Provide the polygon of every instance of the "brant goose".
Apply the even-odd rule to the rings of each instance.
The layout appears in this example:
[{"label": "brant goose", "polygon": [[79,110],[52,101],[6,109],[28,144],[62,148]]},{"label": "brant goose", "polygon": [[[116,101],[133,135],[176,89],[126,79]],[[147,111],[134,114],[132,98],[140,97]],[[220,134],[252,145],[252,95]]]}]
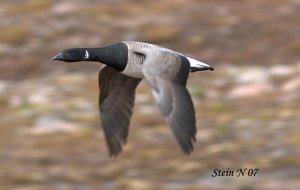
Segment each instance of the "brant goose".
[{"label": "brant goose", "polygon": [[100,48],[76,48],[66,49],[57,55],[52,59],[66,62],[93,61],[102,63],[106,65],[99,73],[98,81],[100,90],[99,99],[99,107],[101,115],[101,120],[110,154],[113,157],[118,155],[122,151],[122,147],[126,142],[128,134],[128,129],[133,110],[135,95],[135,90],[142,79],[146,79],[152,89],[152,92],[159,108],[164,116],[166,122],[173,132],[184,154],[191,154],[196,133],[196,123],[194,106],[190,95],[186,88],[186,82],[190,71],[191,72],[209,70],[214,70],[211,66],[186,56],[182,54],[156,45],[146,43],[129,41],[123,42]]}]

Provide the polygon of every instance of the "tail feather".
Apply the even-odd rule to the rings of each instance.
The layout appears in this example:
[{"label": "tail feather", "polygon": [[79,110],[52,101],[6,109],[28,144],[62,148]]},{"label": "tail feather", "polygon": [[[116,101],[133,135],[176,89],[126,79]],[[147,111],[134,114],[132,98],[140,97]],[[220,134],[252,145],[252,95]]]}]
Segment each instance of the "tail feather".
[{"label": "tail feather", "polygon": [[190,63],[190,72],[194,72],[198,71],[209,70],[213,71],[214,70],[213,67],[212,67],[209,65],[194,59],[189,57],[186,57]]}]

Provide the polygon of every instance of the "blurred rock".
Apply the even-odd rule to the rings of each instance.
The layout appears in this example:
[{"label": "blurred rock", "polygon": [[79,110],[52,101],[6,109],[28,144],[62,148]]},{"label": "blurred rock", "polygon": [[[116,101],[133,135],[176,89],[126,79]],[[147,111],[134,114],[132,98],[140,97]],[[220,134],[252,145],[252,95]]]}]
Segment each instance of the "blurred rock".
[{"label": "blurred rock", "polygon": [[80,111],[93,111],[96,106],[93,104],[95,104],[93,101],[93,103],[89,101],[82,99],[83,100],[78,100],[74,101],[74,105],[76,108],[77,109]]},{"label": "blurred rock", "polygon": [[214,154],[219,152],[223,150],[222,147],[223,149],[222,145],[218,144],[213,144],[211,145],[210,145],[206,148],[207,154]]},{"label": "blurred rock", "polygon": [[236,73],[237,79],[236,78],[237,83],[241,83],[239,84],[246,83],[257,83],[266,82],[269,78],[269,73],[265,68],[259,67],[246,68],[248,67],[244,68],[240,72]]},{"label": "blurred rock", "polygon": [[26,101],[25,97],[20,95],[14,95],[10,97],[10,101],[9,102],[10,106],[15,107],[17,107],[23,105]]},{"label": "blurred rock", "polygon": [[144,179],[139,179],[135,178],[133,179],[127,179],[122,181],[122,184],[130,189],[148,190],[152,190],[154,188],[154,184],[153,183],[148,181]]},{"label": "blurred rock", "polygon": [[224,73],[229,77],[233,77],[235,78],[240,74],[241,70],[241,68],[235,66],[230,64],[230,65],[223,66]]},{"label": "blurred rock", "polygon": [[198,139],[200,141],[206,141],[210,140],[213,136],[213,131],[212,131],[208,129],[203,129],[205,128],[201,129],[201,132],[198,132],[196,135],[196,139]]},{"label": "blurred rock", "polygon": [[7,93],[8,87],[8,83],[5,81],[1,81],[0,79],[0,95],[5,93],[6,91]]},{"label": "blurred rock", "polygon": [[136,94],[135,100],[136,99],[135,101],[139,103],[146,103],[150,101],[151,99],[151,95],[149,94]]},{"label": "blurred rock", "polygon": [[56,117],[48,116],[41,116],[43,117],[39,117],[34,123],[35,123],[33,127],[26,129],[26,133],[28,134],[35,135],[39,135],[57,133],[69,133],[76,132],[81,129],[83,129],[76,123],[75,123],[62,119]]},{"label": "blurred rock", "polygon": [[48,86],[40,85],[33,90],[32,89],[32,84],[28,83],[29,89],[27,90],[32,90],[26,93],[28,93],[26,99],[27,97],[27,103],[34,105],[42,105],[51,104],[51,98],[55,93],[56,89],[52,86]]},{"label": "blurred rock", "polygon": [[71,2],[66,1],[68,2],[60,2],[55,4],[52,9],[52,13],[58,15],[63,15],[72,13],[80,9],[80,4]]},{"label": "blurred rock", "polygon": [[288,151],[283,149],[276,149],[272,151],[269,156],[274,159],[275,158],[281,158],[286,156],[287,154],[288,156]]},{"label": "blurred rock", "polygon": [[178,172],[183,173],[189,173],[195,171],[193,172],[197,171],[201,171],[201,168],[203,168],[203,164],[201,162],[193,161],[190,161],[183,163],[179,166],[177,164],[178,170],[177,168]]},{"label": "blurred rock", "polygon": [[205,97],[212,99],[216,99],[220,98],[221,94],[216,90],[212,89],[208,89],[206,90],[205,91]]},{"label": "blurred rock", "polygon": [[298,77],[295,77],[289,80],[283,84],[281,89],[284,91],[294,91],[298,89],[300,89],[300,76],[296,76]]},{"label": "blurred rock", "polygon": [[50,100],[47,96],[47,95],[43,93],[38,93],[40,94],[33,94],[28,97],[28,102],[31,104],[46,104],[50,102]]},{"label": "blurred rock", "polygon": [[270,71],[269,69],[270,75],[274,76],[278,76],[281,77],[290,75],[294,72],[293,69],[294,71],[293,67],[286,65],[273,65],[275,66],[271,66]]},{"label": "blurred rock", "polygon": [[264,94],[273,90],[273,86],[269,83],[257,83],[253,84],[247,84],[239,86],[237,86],[230,90],[227,95],[227,98],[231,99],[240,98],[256,97]]},{"label": "blurred rock", "polygon": [[157,108],[156,108],[155,104],[152,103],[151,105],[149,104],[139,105],[141,106],[136,107],[136,112],[146,114],[152,114],[157,112]]},{"label": "blurred rock", "polygon": [[0,53],[7,54],[14,53],[12,52],[16,51],[16,48],[11,45],[12,44],[0,43]]}]

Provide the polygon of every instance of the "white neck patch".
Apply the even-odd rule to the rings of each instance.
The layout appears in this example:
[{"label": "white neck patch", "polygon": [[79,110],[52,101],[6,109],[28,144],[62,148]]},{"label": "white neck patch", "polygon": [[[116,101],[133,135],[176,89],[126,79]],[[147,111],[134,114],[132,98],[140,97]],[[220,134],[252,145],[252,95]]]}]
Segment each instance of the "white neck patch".
[{"label": "white neck patch", "polygon": [[88,59],[89,58],[89,54],[87,50],[86,49],[84,59]]}]

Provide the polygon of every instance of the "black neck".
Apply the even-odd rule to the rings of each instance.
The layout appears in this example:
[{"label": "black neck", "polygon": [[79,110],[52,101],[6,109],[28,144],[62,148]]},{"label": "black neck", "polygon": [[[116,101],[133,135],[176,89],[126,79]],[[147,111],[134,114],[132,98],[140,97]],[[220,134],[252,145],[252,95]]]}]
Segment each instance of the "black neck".
[{"label": "black neck", "polygon": [[118,43],[112,45],[100,48],[84,48],[88,51],[89,55],[89,59],[88,57],[87,61],[93,61],[100,62],[107,65],[112,67],[118,70],[119,71],[123,71],[125,68],[127,64],[128,58],[128,49],[126,44],[122,43]]}]

